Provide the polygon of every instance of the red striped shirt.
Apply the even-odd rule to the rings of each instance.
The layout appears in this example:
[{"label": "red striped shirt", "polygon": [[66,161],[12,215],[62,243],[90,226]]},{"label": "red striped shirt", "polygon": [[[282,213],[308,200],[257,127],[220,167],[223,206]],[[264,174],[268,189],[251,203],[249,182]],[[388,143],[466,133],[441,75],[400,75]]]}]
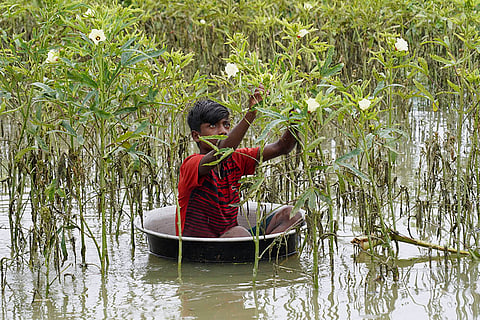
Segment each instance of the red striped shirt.
[{"label": "red striped shirt", "polygon": [[237,225],[238,208],[230,205],[240,202],[238,189],[240,185],[239,181],[242,176],[254,174],[259,147],[238,149],[218,166],[218,173],[214,171],[215,165],[206,176],[198,178],[198,166],[204,155],[196,154],[187,157],[180,168],[180,173],[178,189],[182,231],[182,236],[201,237],[218,237],[231,228]]}]

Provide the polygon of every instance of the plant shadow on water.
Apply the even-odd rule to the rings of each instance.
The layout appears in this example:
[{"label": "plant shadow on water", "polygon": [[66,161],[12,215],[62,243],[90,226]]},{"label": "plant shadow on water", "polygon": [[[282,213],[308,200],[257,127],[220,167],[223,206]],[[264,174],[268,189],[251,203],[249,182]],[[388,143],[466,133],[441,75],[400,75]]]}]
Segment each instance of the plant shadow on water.
[{"label": "plant shadow on water", "polygon": [[[154,285],[164,281],[170,281],[177,284],[175,295],[180,303],[179,314],[180,318],[223,319],[228,315],[228,319],[255,319],[259,317],[266,317],[270,314],[285,314],[287,306],[274,302],[288,292],[294,281],[296,284],[307,283],[309,278],[301,270],[301,261],[297,255],[292,256],[287,259],[279,261],[279,265],[288,268],[286,272],[272,262],[262,261],[259,267],[257,280],[255,286],[252,281],[252,263],[233,264],[229,263],[200,263],[190,262],[182,264],[182,281],[177,281],[177,262],[157,257],[153,255],[149,255],[145,273],[142,279],[146,284]],[[284,310],[277,310],[272,313],[275,308]]]}]

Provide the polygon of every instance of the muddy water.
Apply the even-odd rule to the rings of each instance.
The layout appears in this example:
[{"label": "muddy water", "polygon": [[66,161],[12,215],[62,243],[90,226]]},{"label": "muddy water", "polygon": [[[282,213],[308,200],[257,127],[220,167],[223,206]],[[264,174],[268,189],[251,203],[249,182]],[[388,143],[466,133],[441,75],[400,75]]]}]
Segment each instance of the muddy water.
[{"label": "muddy water", "polygon": [[[123,233],[118,240],[110,239],[110,268],[107,276],[103,279],[98,268],[98,259],[93,244],[89,244],[87,261],[92,263],[85,269],[72,257],[65,263],[61,278],[53,281],[49,297],[34,295],[33,279],[36,275],[27,268],[9,268],[6,277],[7,285],[1,299],[1,319],[480,319],[480,264],[468,258],[456,259],[405,244],[399,244],[399,278],[397,282],[364,253],[358,253],[349,242],[356,233],[351,229],[352,222],[348,217],[339,232],[338,250],[334,253],[332,265],[328,254],[321,257],[318,290],[314,288],[311,276],[312,263],[310,254],[306,253],[290,257],[279,264],[262,261],[255,286],[252,281],[252,264],[218,264],[184,263],[181,282],[177,278],[177,263],[150,255],[146,242],[142,234],[136,234],[136,249],[132,251],[128,232]],[[7,198],[4,194],[0,199],[0,257],[9,257],[8,207]],[[413,112],[410,121],[413,133],[425,121],[430,122],[435,115],[418,111]],[[418,161],[420,144],[413,139],[407,158],[412,169]],[[406,230],[406,221],[399,221],[397,226],[401,232]],[[94,226],[98,220],[94,216],[89,218],[89,225]],[[446,129],[440,125],[436,130],[441,134]],[[408,182],[408,169],[404,178]]]},{"label": "muddy water", "polygon": [[[256,286],[252,282],[252,268],[250,264],[212,264],[184,263],[182,283],[178,281],[176,263],[150,255],[144,240],[139,238],[138,246],[133,255],[128,244],[129,236],[125,234],[116,242],[111,243],[111,264],[108,276],[103,280],[97,267],[90,265],[85,271],[77,265],[69,266],[60,280],[54,283],[49,299],[33,299],[33,290],[30,271],[9,272],[7,279],[8,286],[2,298],[2,319],[347,319],[447,319],[477,319],[480,315],[480,295],[479,264],[468,259],[446,261],[443,257],[428,259],[428,253],[405,245],[400,248],[400,281],[394,281],[389,276],[382,278],[377,265],[364,255],[355,255],[347,235],[341,238],[332,269],[328,258],[321,259],[319,289],[315,290],[310,276],[311,262],[307,255],[293,256],[277,265],[269,262],[261,263]],[[97,260],[92,251],[90,261]],[[2,234],[2,249],[6,245]]]}]

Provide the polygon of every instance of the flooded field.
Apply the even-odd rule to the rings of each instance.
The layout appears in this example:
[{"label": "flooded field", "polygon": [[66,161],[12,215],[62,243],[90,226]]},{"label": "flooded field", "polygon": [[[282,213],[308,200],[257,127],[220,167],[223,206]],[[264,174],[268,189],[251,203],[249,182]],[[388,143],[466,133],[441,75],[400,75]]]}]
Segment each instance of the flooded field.
[{"label": "flooded field", "polygon": [[[24,1],[6,0],[0,2],[0,219],[0,279],[2,319],[406,319],[480,319],[479,263],[480,259],[480,55],[480,5],[474,1],[461,2],[441,0],[283,1],[91,1],[87,3],[75,0]],[[179,263],[150,255],[144,235],[134,228],[133,221],[152,208],[175,205],[181,161],[200,148],[217,165],[232,155],[238,147],[259,147],[263,152],[250,165],[255,174],[243,178],[237,191],[246,201],[280,203],[306,212],[306,223],[302,233],[302,251],[284,260],[236,264]],[[186,122],[191,106],[203,99],[214,99],[229,109],[230,130],[213,131],[214,136],[199,135]],[[350,242],[354,239],[371,250],[361,250]],[[214,119],[201,123],[215,128]]]},{"label": "flooded field", "polygon": [[[182,281],[177,280],[177,262],[150,255],[144,234],[135,234],[136,248],[132,251],[129,231],[122,232],[117,240],[113,237],[109,238],[110,267],[106,276],[102,277],[99,264],[89,264],[87,268],[81,268],[78,254],[75,262],[72,256],[64,263],[60,279],[51,279],[52,285],[48,299],[34,294],[34,274],[25,266],[4,268],[6,285],[2,298],[2,319],[237,319],[478,319],[480,315],[480,263],[470,258],[461,258],[400,243],[397,262],[399,269],[398,281],[378,261],[349,243],[359,233],[352,228],[355,211],[348,217],[340,224],[337,247],[331,259],[327,252],[321,252],[319,262],[319,283],[318,290],[313,287],[311,253],[306,252],[278,262],[260,262],[256,284],[252,280],[252,264],[224,264],[182,263]],[[3,195],[0,202],[0,256],[9,257],[8,204],[7,197]],[[423,136],[414,133],[402,165],[411,169],[418,162]],[[437,114],[414,109],[408,120],[414,132],[424,132],[416,129],[430,122]],[[87,261],[94,262],[99,260],[92,242],[87,247]],[[407,234],[408,218],[397,223],[398,231]],[[91,211],[88,216],[89,224],[93,226],[98,218]],[[441,136],[445,133],[440,124],[438,131]],[[403,177],[405,183],[412,182],[407,175]],[[25,212],[25,228],[30,223]]]}]

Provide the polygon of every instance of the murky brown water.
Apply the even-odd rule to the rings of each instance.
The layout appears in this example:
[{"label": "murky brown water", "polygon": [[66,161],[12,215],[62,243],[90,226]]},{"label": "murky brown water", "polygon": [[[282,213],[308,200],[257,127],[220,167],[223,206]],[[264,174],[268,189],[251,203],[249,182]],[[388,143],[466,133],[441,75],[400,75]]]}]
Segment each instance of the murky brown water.
[{"label": "murky brown water", "polygon": [[[175,261],[166,260],[150,255],[143,235],[137,234],[137,247],[132,253],[129,233],[122,234],[118,241],[110,240],[110,267],[108,275],[102,280],[98,266],[91,265],[84,271],[72,258],[65,265],[61,279],[54,281],[49,298],[33,300],[33,275],[27,267],[18,270],[11,268],[7,274],[7,286],[1,300],[1,319],[368,319],[480,319],[480,263],[467,258],[445,260],[443,255],[433,252],[430,258],[427,250],[404,244],[399,245],[399,280],[394,282],[391,276],[382,277],[379,266],[364,254],[357,254],[349,241],[356,235],[351,228],[352,223],[348,218],[340,229],[340,236],[332,265],[327,254],[320,259],[319,289],[315,290],[310,276],[312,264],[311,257],[308,253],[288,258],[278,266],[270,262],[261,262],[256,285],[252,284],[252,264],[218,264],[184,263],[182,282],[177,281],[177,265]],[[0,257],[9,257],[9,239],[7,209],[7,199],[4,194],[0,199]],[[402,161],[405,165],[405,183],[417,161],[420,145],[413,139],[411,148]],[[412,130],[429,122],[437,115],[417,111],[411,120]],[[92,263],[99,263],[94,247],[90,243],[87,260]],[[406,221],[402,220],[396,223],[399,231],[406,231]],[[88,225],[94,226],[96,217],[91,217]],[[445,130],[442,125],[436,129],[441,133]]]}]

